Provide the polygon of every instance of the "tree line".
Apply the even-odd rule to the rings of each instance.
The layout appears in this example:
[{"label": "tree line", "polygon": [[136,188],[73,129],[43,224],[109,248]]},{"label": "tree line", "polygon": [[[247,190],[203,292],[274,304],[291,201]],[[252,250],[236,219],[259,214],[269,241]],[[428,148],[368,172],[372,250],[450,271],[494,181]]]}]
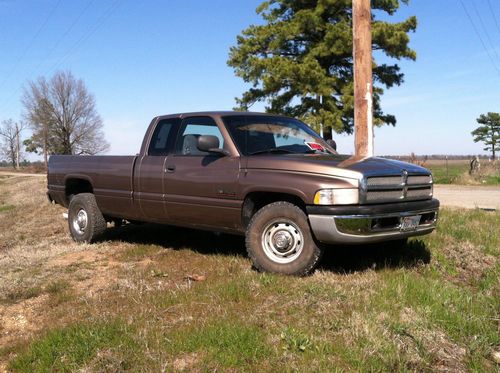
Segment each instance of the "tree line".
[{"label": "tree line", "polygon": [[[70,71],[58,71],[49,79],[42,77],[35,81],[29,81],[23,93],[21,100],[23,109],[22,120],[16,121],[9,119],[3,121],[0,126],[0,155],[11,163],[13,167],[18,168],[22,159],[24,151],[38,154],[43,156],[45,166],[47,166],[49,156],[53,154],[78,155],[93,155],[104,152],[109,149],[109,144],[104,137],[102,120],[96,109],[95,98],[88,90],[83,80],[75,78]],[[31,136],[22,141],[22,134],[28,128],[31,132]]]}]

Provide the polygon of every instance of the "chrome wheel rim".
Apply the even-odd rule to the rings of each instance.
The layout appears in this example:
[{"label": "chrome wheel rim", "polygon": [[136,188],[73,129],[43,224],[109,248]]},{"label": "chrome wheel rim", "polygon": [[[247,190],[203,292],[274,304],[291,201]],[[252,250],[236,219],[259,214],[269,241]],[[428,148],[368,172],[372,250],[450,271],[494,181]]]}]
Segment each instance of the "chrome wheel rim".
[{"label": "chrome wheel rim", "polygon": [[80,209],[75,215],[73,218],[72,223],[75,232],[81,235],[84,234],[88,224],[88,216],[85,210],[84,209]]},{"label": "chrome wheel rim", "polygon": [[302,252],[304,244],[304,239],[301,231],[294,223],[283,221],[276,221],[266,226],[262,235],[262,245],[264,252],[269,259],[277,263],[284,264],[292,262],[298,258]]}]

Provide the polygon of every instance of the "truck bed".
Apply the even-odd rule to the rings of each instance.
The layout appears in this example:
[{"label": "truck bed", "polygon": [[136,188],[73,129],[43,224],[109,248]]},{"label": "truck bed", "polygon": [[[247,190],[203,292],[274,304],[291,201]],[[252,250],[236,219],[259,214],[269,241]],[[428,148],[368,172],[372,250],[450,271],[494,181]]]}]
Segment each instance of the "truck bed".
[{"label": "truck bed", "polygon": [[[121,216],[125,213],[130,214],[133,197],[133,173],[136,156],[85,156],[55,155],[50,157],[48,168],[48,190],[52,199],[64,206],[68,206],[69,197],[72,193],[71,185],[67,185],[69,179],[86,180],[92,189],[90,192],[94,193],[99,206],[103,214]],[[72,192],[81,192],[79,189]]]}]

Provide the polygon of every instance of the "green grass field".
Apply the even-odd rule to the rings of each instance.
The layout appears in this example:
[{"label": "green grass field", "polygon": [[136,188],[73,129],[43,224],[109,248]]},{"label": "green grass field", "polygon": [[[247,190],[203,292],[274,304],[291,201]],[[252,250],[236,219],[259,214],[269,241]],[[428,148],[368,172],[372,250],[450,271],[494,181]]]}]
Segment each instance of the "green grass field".
[{"label": "green grass field", "polygon": [[[93,245],[77,245],[68,238],[66,223],[59,217],[63,209],[43,203],[44,180],[22,179],[4,180],[0,187],[5,204],[15,207],[0,214],[1,247],[0,253],[0,367],[14,372],[189,371],[273,372],[277,371],[362,372],[414,371],[495,372],[500,368],[494,357],[500,350],[499,316],[500,304],[500,213],[475,210],[442,210],[438,230],[430,236],[410,240],[406,246],[383,245],[329,248],[317,273],[309,277],[297,278],[258,273],[251,269],[242,238],[153,225],[129,226],[109,230],[103,242]],[[191,281],[188,274],[205,275],[206,281]],[[26,224],[14,225],[22,215]]]},{"label": "green grass field", "polygon": [[487,171],[480,174],[473,178],[468,175],[469,169],[469,160],[449,160],[447,163],[446,160],[429,160],[423,165],[432,171],[435,184],[471,184],[492,185],[496,185],[500,184],[500,170],[498,164],[496,170],[491,167],[487,161],[482,161],[483,169],[486,167]]}]

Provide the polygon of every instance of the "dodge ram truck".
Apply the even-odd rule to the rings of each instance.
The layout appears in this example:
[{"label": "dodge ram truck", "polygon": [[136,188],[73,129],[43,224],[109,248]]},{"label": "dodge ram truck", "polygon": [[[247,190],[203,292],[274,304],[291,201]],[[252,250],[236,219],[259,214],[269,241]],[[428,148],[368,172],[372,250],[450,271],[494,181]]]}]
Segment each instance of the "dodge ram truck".
[{"label": "dodge ram truck", "polygon": [[238,112],[201,112],[159,116],[152,120],[144,137],[139,155],[131,156],[87,156],[55,155],[50,157],[48,168],[48,197],[50,201],[68,208],[68,223],[71,236],[77,242],[94,242],[102,236],[109,222],[150,222],[245,235],[247,251],[256,270],[304,276],[310,273],[318,263],[324,250],[334,250],[335,245],[356,244],[390,241],[404,242],[408,237],[427,234],[435,229],[438,217],[439,201],[433,198],[433,178],[428,170],[413,164],[376,157],[360,159],[338,154],[331,141],[326,142],[308,126],[297,119],[262,113]]}]

